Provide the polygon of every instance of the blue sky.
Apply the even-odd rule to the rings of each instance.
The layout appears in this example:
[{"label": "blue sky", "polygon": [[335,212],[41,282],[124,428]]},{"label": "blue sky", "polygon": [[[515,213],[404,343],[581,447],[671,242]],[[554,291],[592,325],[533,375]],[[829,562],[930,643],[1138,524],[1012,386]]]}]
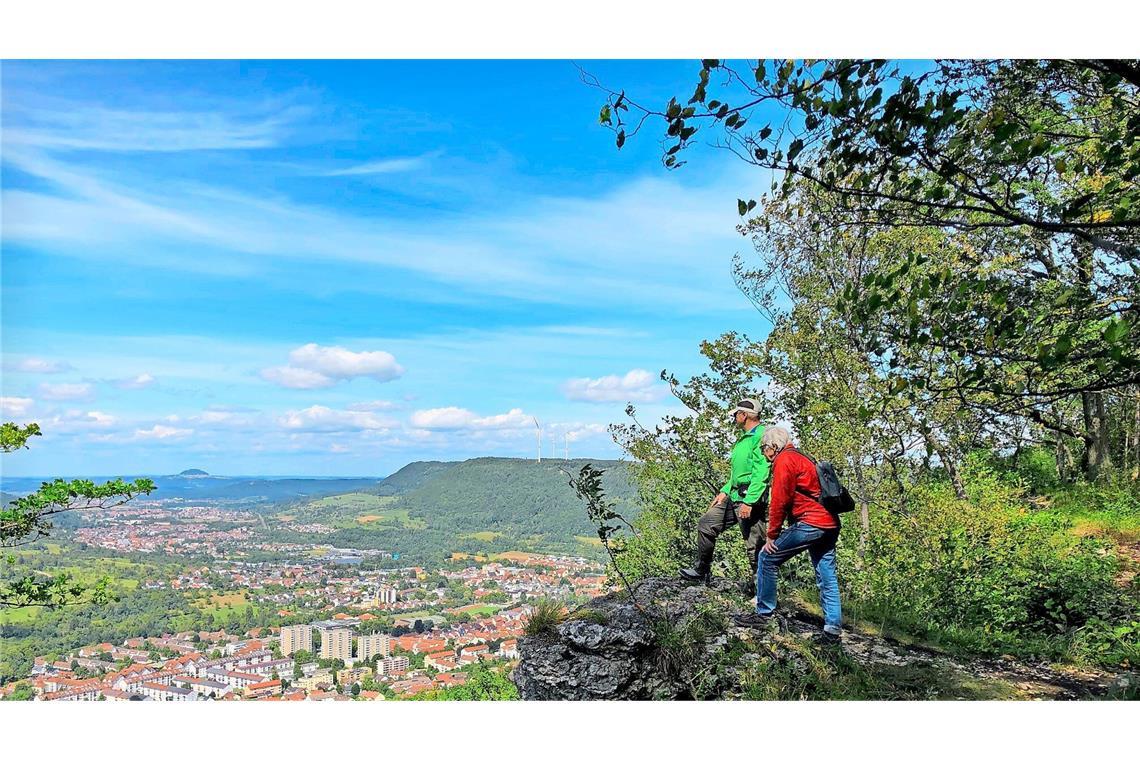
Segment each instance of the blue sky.
[{"label": "blue sky", "polygon": [[[596,120],[602,94],[583,85],[571,62],[4,62],[3,67],[3,419],[40,422],[45,434],[27,451],[4,456],[4,472],[13,475],[168,473],[195,466],[217,474],[384,475],[413,460],[534,455],[536,415],[560,454],[568,437],[571,455],[618,456],[605,428],[633,401],[648,420],[677,409],[655,376],[664,367],[683,375],[703,370],[698,343],[732,328],[758,337],[767,327],[731,282],[731,258],[750,246],[736,231],[736,197],[757,197],[767,179],[720,151],[708,150],[678,173],[661,168],[657,135],[647,132],[619,152]],[[580,62],[593,74],[652,103],[692,89],[697,62]]]}]

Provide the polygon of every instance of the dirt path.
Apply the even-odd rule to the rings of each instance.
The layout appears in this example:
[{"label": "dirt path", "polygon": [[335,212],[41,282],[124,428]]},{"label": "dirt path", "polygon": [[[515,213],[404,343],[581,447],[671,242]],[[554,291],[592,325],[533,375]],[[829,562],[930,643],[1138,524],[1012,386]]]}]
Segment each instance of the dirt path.
[{"label": "dirt path", "polygon": [[[880,670],[891,669],[901,677],[925,670],[936,671],[949,679],[945,693],[932,696],[943,699],[1004,699],[1083,700],[1107,697],[1140,683],[1140,674],[1112,672],[1047,663],[1020,662],[1011,657],[959,660],[927,648],[845,629],[841,646],[844,653],[866,666]],[[787,633],[806,638],[816,638],[821,620],[809,612],[798,610],[787,624]]]}]

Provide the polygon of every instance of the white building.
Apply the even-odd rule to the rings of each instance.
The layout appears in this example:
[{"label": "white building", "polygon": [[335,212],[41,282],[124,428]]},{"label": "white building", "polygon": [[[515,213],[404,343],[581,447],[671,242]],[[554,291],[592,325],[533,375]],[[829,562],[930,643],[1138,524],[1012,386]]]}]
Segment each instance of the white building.
[{"label": "white building", "polygon": [[312,626],[307,624],[282,626],[280,632],[280,648],[282,655],[288,657],[296,651],[312,651]]},{"label": "white building", "polygon": [[387,676],[398,675],[406,672],[409,665],[409,658],[401,656],[383,658],[377,662],[376,667],[377,675],[382,676]]},{"label": "white building", "polygon": [[357,637],[357,658],[360,660],[367,660],[376,655],[386,657],[390,655],[391,649],[391,640],[389,636],[381,633],[375,633]]}]

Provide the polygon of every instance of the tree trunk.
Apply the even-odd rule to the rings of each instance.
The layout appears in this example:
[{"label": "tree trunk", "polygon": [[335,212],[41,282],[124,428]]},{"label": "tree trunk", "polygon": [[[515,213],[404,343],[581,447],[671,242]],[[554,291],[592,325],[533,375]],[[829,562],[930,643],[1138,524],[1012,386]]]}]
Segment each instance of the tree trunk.
[{"label": "tree trunk", "polygon": [[1082,408],[1086,445],[1082,460],[1082,468],[1087,479],[1093,482],[1103,477],[1111,467],[1109,427],[1105,408],[1103,392],[1082,392]]},{"label": "tree trunk", "polygon": [[946,470],[954,489],[956,497],[960,500],[965,500],[967,496],[960,474],[953,459],[942,444],[938,440],[936,436],[931,432],[924,431],[923,435],[930,448],[934,450],[938,455],[941,462]]}]

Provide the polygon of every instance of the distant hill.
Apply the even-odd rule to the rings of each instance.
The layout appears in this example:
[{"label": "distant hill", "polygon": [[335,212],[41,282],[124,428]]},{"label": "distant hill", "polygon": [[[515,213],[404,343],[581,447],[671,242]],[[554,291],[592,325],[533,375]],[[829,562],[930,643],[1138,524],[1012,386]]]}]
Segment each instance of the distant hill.
[{"label": "distant hill", "polygon": [[588,462],[605,471],[603,482],[607,496],[629,520],[636,515],[638,504],[636,487],[629,477],[627,463],[615,460],[546,460],[540,464],[532,460],[501,458],[480,458],[457,462],[418,462],[409,464],[367,492],[320,499],[285,511],[296,520],[316,522],[340,528],[328,537],[329,542],[341,547],[382,549],[401,553],[402,558],[436,562],[452,551],[484,554],[516,549],[592,554],[597,551],[596,530],[587,518],[584,505],[574,494],[563,471],[575,474]]},{"label": "distant hill", "polygon": [[408,464],[384,479],[374,491],[379,495],[391,496],[407,492],[415,489],[459,464],[459,462],[420,461]]},{"label": "distant hill", "polygon": [[200,469],[190,468],[179,473],[179,476],[184,477],[207,477],[210,475],[205,471]]}]

